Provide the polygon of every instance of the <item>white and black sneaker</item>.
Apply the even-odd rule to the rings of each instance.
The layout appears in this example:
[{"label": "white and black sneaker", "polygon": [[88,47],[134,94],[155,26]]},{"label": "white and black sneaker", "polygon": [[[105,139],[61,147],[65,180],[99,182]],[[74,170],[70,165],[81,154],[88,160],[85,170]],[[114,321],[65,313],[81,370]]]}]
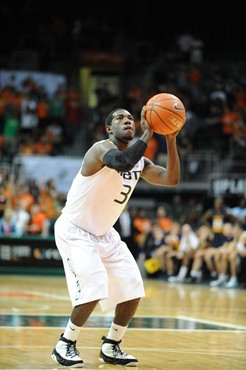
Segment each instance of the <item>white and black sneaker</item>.
[{"label": "white and black sneaker", "polygon": [[132,356],[123,352],[119,346],[120,342],[121,344],[121,339],[120,341],[116,341],[109,339],[104,336],[100,339],[104,340],[101,348],[99,360],[106,363],[117,365],[125,366],[134,367],[138,366],[138,360]]},{"label": "white and black sneaker", "polygon": [[83,360],[79,357],[79,353],[76,347],[76,341],[72,341],[65,338],[62,333],[59,341],[58,342],[52,353],[51,357],[58,363],[63,366],[70,367],[79,368],[83,368],[84,364]]}]

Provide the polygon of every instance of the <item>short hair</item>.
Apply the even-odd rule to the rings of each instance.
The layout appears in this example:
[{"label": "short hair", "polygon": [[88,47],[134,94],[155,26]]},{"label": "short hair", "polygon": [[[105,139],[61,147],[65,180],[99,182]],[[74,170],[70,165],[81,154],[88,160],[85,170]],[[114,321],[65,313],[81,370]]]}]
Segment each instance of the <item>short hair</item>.
[{"label": "short hair", "polygon": [[105,122],[105,126],[110,125],[111,127],[113,116],[114,113],[120,110],[125,110],[122,108],[119,108],[115,109],[109,113],[106,117]]}]

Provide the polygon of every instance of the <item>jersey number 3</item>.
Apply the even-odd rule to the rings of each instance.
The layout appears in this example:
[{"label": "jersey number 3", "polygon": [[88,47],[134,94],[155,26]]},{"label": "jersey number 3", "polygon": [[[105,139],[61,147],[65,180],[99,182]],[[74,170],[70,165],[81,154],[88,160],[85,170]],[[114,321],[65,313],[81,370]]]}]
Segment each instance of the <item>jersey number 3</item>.
[{"label": "jersey number 3", "polygon": [[127,185],[122,185],[127,189],[126,192],[123,192],[123,191],[119,193],[123,196],[122,200],[114,199],[114,201],[120,204],[121,204],[125,203],[127,199],[129,194],[131,191],[131,186]]}]

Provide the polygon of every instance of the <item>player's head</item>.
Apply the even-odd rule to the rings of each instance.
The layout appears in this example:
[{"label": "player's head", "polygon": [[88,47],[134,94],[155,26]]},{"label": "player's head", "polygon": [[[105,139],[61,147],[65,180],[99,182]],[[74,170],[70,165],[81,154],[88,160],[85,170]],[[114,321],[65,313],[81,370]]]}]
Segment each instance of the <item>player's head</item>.
[{"label": "player's head", "polygon": [[112,135],[121,141],[130,141],[134,138],[135,132],[135,126],[134,119],[131,113],[128,111],[122,108],[118,108],[109,113],[105,120],[105,128],[110,138]]}]

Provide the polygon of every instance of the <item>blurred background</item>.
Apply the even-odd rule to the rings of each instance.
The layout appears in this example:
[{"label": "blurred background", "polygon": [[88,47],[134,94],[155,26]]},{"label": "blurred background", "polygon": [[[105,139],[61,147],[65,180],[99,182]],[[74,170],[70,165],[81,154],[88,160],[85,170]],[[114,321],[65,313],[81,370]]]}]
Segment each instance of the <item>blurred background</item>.
[{"label": "blurred background", "polygon": [[[223,234],[224,224],[239,225],[241,232],[224,236],[227,241],[238,241],[246,226],[246,59],[244,17],[238,1],[227,3],[221,0],[159,4],[142,0],[118,2],[100,1],[67,2],[63,4],[52,1],[48,3],[28,1],[16,2],[2,0],[0,6],[1,17],[0,48],[0,233],[0,271],[7,272],[29,267],[29,271],[44,268],[61,269],[61,260],[54,244],[53,225],[66,201],[66,194],[88,148],[96,141],[106,138],[104,119],[109,112],[118,107],[127,108],[137,120],[137,136],[141,135],[139,123],[141,108],[151,96],[161,92],[173,93],[183,101],[187,112],[187,120],[177,139],[177,144],[181,162],[181,181],[177,188],[159,188],[140,181],[124,213],[115,226],[126,240],[139,264],[155,254],[158,246],[163,245],[173,248],[173,244],[169,237],[171,232],[177,236],[176,251],[182,236],[182,226],[188,224],[197,236],[202,226],[209,227],[208,246],[213,246],[214,233]],[[155,162],[165,166],[166,158],[165,136],[154,135],[145,155]],[[167,267],[162,265],[163,279],[175,274],[183,257],[167,272]],[[160,226],[161,238],[156,237],[156,223]],[[245,276],[240,269],[240,280],[243,285]],[[207,265],[205,273],[212,272]]]}]

